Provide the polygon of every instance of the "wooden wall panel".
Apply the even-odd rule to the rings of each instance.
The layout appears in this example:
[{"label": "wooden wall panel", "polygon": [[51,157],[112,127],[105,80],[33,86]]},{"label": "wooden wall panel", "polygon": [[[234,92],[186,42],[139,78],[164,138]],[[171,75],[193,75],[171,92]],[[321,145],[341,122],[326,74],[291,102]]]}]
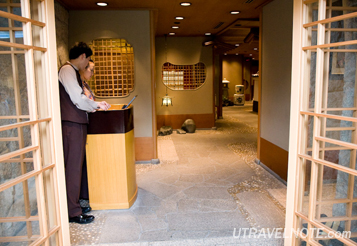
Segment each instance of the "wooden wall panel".
[{"label": "wooden wall panel", "polygon": [[170,126],[174,129],[180,129],[182,125],[186,119],[193,119],[196,125],[196,128],[211,128],[215,126],[215,118],[214,114],[184,114],[180,115],[157,115],[157,129],[165,125]]},{"label": "wooden wall panel", "polygon": [[154,146],[154,141],[153,137],[136,137],[135,140],[135,161],[151,161],[151,160],[156,158],[156,146]]},{"label": "wooden wall panel", "polygon": [[287,181],[288,158],[288,151],[285,150],[264,139],[265,138],[260,138],[260,160],[263,164],[269,168],[286,181]]}]

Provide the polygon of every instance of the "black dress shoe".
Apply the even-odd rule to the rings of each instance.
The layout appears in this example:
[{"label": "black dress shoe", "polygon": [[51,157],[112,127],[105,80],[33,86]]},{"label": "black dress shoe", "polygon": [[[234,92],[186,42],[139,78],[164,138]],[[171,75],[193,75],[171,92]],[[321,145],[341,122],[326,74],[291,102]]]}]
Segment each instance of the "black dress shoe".
[{"label": "black dress shoe", "polygon": [[90,208],[92,207],[81,207],[83,215],[84,214],[89,213],[92,209]]},{"label": "black dress shoe", "polygon": [[69,219],[69,222],[73,222],[81,224],[85,224],[90,223],[94,220],[95,217],[91,215],[88,215],[82,214],[74,217],[70,217]]}]

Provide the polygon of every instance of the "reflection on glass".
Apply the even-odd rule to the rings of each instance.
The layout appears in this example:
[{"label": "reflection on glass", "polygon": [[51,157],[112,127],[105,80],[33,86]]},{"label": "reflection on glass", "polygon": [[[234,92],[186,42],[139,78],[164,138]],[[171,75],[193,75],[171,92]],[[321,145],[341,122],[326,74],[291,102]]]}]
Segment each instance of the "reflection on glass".
[{"label": "reflection on glass", "polygon": [[[6,200],[7,202],[1,203],[0,217],[5,218],[17,217],[22,216],[33,216],[38,214],[37,207],[37,199],[35,189],[35,178],[31,178],[26,182],[28,186],[25,186],[21,183],[11,187],[0,193],[0,201]],[[1,228],[2,236],[6,237],[17,236],[27,236],[26,222],[13,222],[11,223],[0,223]],[[12,172],[21,172],[21,170],[17,169],[13,169]],[[29,214],[26,214],[26,211],[29,211]],[[31,226],[32,222],[29,222],[30,227]],[[37,234],[39,230],[35,230]],[[24,190],[25,187],[28,190]]]},{"label": "reflection on glass", "polygon": [[299,237],[295,239],[296,241],[296,245],[306,246],[307,245],[305,241],[303,239],[307,240],[305,239],[307,238],[309,233],[308,230],[308,225],[307,221],[302,219],[298,217],[298,224],[296,228],[294,229],[295,233],[293,236],[293,238],[297,237],[297,236]]},{"label": "reflection on glass", "polygon": [[302,173],[301,185],[299,188],[300,199],[299,200],[300,204],[298,206],[298,211],[305,215],[306,216],[308,216],[308,211],[310,195],[310,188],[311,168],[311,161],[305,160],[301,160],[301,163],[300,161],[298,162],[302,164],[301,165],[300,169]]},{"label": "reflection on glass", "polygon": [[309,108],[314,108],[315,106],[315,92],[316,74],[316,52],[310,52],[310,59],[308,56],[308,60],[307,63],[310,64],[310,75],[308,79],[309,79],[309,85],[310,91],[308,100]]}]

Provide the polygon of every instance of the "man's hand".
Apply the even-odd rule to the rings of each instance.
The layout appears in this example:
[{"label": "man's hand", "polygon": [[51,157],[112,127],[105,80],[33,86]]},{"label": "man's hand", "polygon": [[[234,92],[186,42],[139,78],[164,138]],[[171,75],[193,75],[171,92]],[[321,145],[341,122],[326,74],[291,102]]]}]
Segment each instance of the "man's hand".
[{"label": "man's hand", "polygon": [[99,108],[106,111],[107,110],[109,109],[111,105],[106,102],[107,101],[101,101],[103,102],[99,102],[98,105]]}]

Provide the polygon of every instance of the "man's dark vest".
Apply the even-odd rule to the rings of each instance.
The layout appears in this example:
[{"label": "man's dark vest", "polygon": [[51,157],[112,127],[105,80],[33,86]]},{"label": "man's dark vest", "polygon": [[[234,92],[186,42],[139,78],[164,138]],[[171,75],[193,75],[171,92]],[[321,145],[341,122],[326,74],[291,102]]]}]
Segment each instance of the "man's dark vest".
[{"label": "man's dark vest", "polygon": [[[61,82],[59,82],[60,100],[61,113],[61,117],[62,121],[69,121],[77,123],[86,124],[88,123],[87,112],[79,109],[74,105],[64,87]],[[69,63],[65,63],[59,70],[60,71],[62,67],[66,66],[70,66],[75,70],[79,86],[82,88],[82,81],[81,81],[79,72]]]}]

